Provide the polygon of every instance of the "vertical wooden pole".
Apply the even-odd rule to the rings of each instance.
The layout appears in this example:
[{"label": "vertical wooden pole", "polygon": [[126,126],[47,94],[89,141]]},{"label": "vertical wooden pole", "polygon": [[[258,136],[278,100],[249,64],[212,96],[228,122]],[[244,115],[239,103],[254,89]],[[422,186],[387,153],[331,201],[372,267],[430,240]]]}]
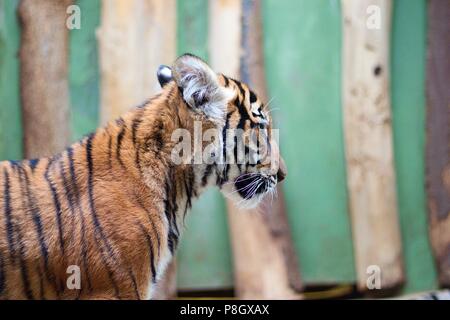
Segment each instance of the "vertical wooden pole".
[{"label": "vertical wooden pole", "polygon": [[[156,75],[156,70],[160,64],[171,65],[176,57],[176,0],[102,0],[101,26],[98,31],[101,80],[101,119],[102,123],[118,117],[129,109],[142,103],[160,90]],[[159,284],[160,289],[155,299],[167,299],[176,296],[176,273],[175,260],[168,267],[165,275]]]},{"label": "vertical wooden pole", "polygon": [[427,73],[427,138],[426,151],[427,185],[429,215],[431,240],[439,275],[439,281],[442,286],[450,287],[450,86],[450,1],[428,0],[428,50]]},{"label": "vertical wooden pole", "polygon": [[66,9],[73,2],[69,0],[22,0],[19,7],[19,14],[22,24],[22,29],[20,55],[21,98],[22,98],[24,139],[25,157],[32,157],[48,156],[63,150],[70,143],[69,114],[68,65],[68,29],[66,25],[67,14]]},{"label": "vertical wooden pole", "polygon": [[164,64],[171,65],[175,59],[176,51],[176,0],[161,1],[157,0],[102,0],[101,26],[98,33],[100,50],[101,87],[101,119],[102,123],[118,117],[126,110],[140,104],[160,90],[155,74],[159,65]]},{"label": "vertical wooden pole", "polygon": [[[387,0],[342,0],[343,20],[343,112],[350,210],[352,223],[358,284],[358,288],[363,291],[368,290],[367,283],[368,278],[378,267],[381,272],[381,289],[391,289],[400,285],[404,278],[401,241],[397,209],[396,184],[393,157],[391,113],[389,83],[389,49],[391,18],[391,2]],[[371,270],[369,266],[376,266]]]},{"label": "vertical wooden pole", "polygon": [[[296,291],[302,289],[294,252],[291,241],[281,190],[280,197],[274,200],[273,206],[268,199],[258,209],[250,210],[244,210],[236,207],[232,202],[228,201],[228,213],[234,260],[235,287],[237,296],[243,299],[279,299],[302,298]],[[260,1],[244,1],[231,0],[227,1],[214,1],[210,3],[210,56],[213,68],[227,75],[243,79],[267,102],[267,93],[264,72],[261,13],[261,6]]]}]

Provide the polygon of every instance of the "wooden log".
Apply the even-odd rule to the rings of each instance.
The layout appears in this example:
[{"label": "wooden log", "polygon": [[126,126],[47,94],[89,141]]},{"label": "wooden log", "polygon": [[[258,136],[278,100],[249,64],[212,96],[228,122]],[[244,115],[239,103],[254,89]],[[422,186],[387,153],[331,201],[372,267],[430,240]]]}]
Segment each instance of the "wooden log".
[{"label": "wooden log", "polygon": [[163,1],[155,0],[102,0],[101,26],[98,32],[100,56],[101,84],[101,122],[104,123],[111,119],[118,118],[125,110],[140,104],[160,90],[155,74],[159,65],[164,64],[171,65],[175,59],[176,49],[176,0]]},{"label": "wooden log", "polygon": [[69,109],[68,70],[68,29],[66,25],[67,14],[66,9],[73,2],[70,0],[22,0],[19,6],[19,15],[22,26],[20,57],[20,77],[23,118],[24,145],[25,158],[47,156],[62,151],[70,142]]},{"label": "wooden log", "polygon": [[[171,65],[176,57],[176,0],[102,0],[101,25],[98,31],[101,83],[101,122],[104,123],[118,117],[130,108],[141,104],[161,90],[156,77],[156,72],[159,65],[164,64]],[[167,268],[168,272],[161,281],[162,288],[158,294],[158,299],[166,299],[176,296],[176,271],[175,259]]]},{"label": "wooden log", "polygon": [[[397,208],[396,185],[393,156],[389,77],[389,49],[391,18],[391,2],[387,0],[342,0],[343,20],[343,109],[345,144],[350,213],[351,213],[358,289],[366,292],[368,276],[372,275],[370,266],[377,266],[381,272],[381,289],[387,290],[395,288],[403,283],[404,276],[401,241]],[[369,22],[368,19],[376,19]]]},{"label": "wooden log", "polygon": [[19,74],[19,60],[17,55],[20,45],[20,30],[16,11],[19,1],[15,0],[0,0],[0,78],[0,160],[16,160],[22,158],[22,133],[21,118]]},{"label": "wooden log", "polygon": [[[280,195],[271,206],[270,199],[263,202],[259,208],[250,210],[238,209],[231,201],[227,201],[230,230],[234,262],[235,290],[238,297],[244,299],[283,299],[302,298],[297,292],[302,288],[295,256],[291,241],[281,189]],[[261,5],[259,1],[243,1],[241,7],[241,1],[215,1],[210,3],[210,56],[213,68],[227,75],[238,78],[242,76],[263,99],[267,100],[267,92],[264,76],[261,13]],[[241,25],[241,14],[243,19],[243,25]]]},{"label": "wooden log", "polygon": [[450,1],[429,0],[428,5],[428,50],[427,73],[427,135],[426,152],[427,186],[429,216],[431,241],[437,266],[440,285],[450,287],[450,90],[449,86],[450,76]]}]

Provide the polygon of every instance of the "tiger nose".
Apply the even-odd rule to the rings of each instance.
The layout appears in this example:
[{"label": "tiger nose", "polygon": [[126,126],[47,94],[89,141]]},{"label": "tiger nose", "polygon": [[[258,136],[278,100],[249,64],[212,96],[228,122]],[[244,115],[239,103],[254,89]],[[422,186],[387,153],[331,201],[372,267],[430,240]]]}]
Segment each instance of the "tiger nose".
[{"label": "tiger nose", "polygon": [[277,174],[277,179],[278,183],[284,180],[287,174],[287,168],[285,163],[283,159],[280,156],[279,167]]}]

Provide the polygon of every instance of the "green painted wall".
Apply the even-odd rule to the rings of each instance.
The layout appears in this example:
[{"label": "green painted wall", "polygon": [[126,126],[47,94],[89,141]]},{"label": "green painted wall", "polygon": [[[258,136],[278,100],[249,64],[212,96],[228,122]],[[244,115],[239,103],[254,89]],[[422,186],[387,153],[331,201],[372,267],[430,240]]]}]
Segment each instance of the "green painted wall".
[{"label": "green painted wall", "polygon": [[425,183],[425,82],[426,44],[426,0],[396,0],[394,9],[391,44],[391,74],[392,101],[394,136],[394,148],[396,164],[398,199],[406,274],[407,280],[403,291],[407,293],[437,288],[437,278],[429,242],[428,235]]},{"label": "green painted wall", "polygon": [[[210,190],[201,196],[199,200],[195,202],[192,210],[186,220],[187,227],[183,235],[178,254],[178,285],[180,289],[204,289],[225,288],[233,286],[232,273],[232,266],[225,205],[222,195],[216,190]],[[208,59],[208,0],[178,0],[177,5],[178,24],[177,29],[177,48],[178,54],[188,52],[199,56],[206,60]]]},{"label": "green painted wall", "polygon": [[96,129],[98,125],[99,113],[99,83],[100,79],[99,70],[97,41],[95,32],[100,23],[100,14],[101,0],[77,0],[73,2],[81,8],[81,29],[75,29],[70,31],[69,81],[70,88],[71,110],[72,140],[77,140]]},{"label": "green painted wall", "polygon": [[[281,135],[281,147],[289,169],[289,176],[284,186],[295,247],[298,253],[302,276],[307,284],[324,283],[350,283],[355,281],[351,233],[347,205],[346,179],[341,116],[341,21],[339,0],[299,0],[291,1],[263,0],[265,58],[271,104]],[[396,0],[394,6],[392,42],[391,77],[395,156],[397,175],[399,206],[407,280],[404,293],[436,288],[436,274],[428,240],[424,168],[425,114],[426,0]],[[186,228],[178,254],[178,284],[181,289],[203,289],[228,288],[233,286],[232,262],[225,205],[222,197],[217,190],[211,190],[201,197],[186,220]],[[82,11],[81,30],[70,31],[70,80],[73,141],[95,129],[98,122],[100,76],[95,32],[100,23],[101,0],[76,0]],[[19,159],[22,155],[18,53],[20,42],[20,29],[15,11],[19,0],[0,0],[0,159]],[[208,60],[208,0],[178,0],[177,13],[178,17],[177,38],[178,53],[191,52]]]},{"label": "green painted wall", "polygon": [[346,179],[341,112],[341,21],[339,0],[313,1],[304,0],[292,1],[264,0],[264,7],[265,60],[270,96],[273,100],[271,107],[280,109],[275,111],[280,129],[280,139],[281,151],[286,161],[289,173],[284,185],[288,208],[289,218],[303,278],[306,284],[319,283],[349,283],[355,280],[351,231],[347,207]]},{"label": "green painted wall", "polygon": [[20,33],[19,24],[16,13],[16,9],[19,2],[18,0],[0,0],[0,161],[6,159],[13,160],[22,158],[22,133],[20,100],[19,77],[19,65],[18,54],[20,43]]}]

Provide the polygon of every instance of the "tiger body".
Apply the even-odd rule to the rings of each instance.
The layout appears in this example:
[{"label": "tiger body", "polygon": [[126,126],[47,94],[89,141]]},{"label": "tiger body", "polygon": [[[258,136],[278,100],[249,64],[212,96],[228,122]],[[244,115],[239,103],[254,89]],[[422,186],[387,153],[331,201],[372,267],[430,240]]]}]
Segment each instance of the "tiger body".
[{"label": "tiger body", "polygon": [[[226,99],[223,121],[211,118],[217,115],[196,110],[187,102],[190,88],[177,73],[178,77],[166,84],[160,94],[142,106],[136,108],[53,157],[18,162],[0,161],[0,299],[147,299],[153,296],[157,283],[175,252],[184,223],[184,219],[194,199],[207,187],[217,185],[222,189],[233,188],[227,183],[237,177],[242,169],[218,164],[173,164],[171,153],[176,143],[171,136],[174,130],[182,128],[194,135],[194,119],[201,121],[203,130],[214,128],[222,130],[242,124],[242,112],[248,112],[244,126],[250,126],[255,119],[248,106],[243,108],[251,92],[245,85],[221,75],[214,79],[214,84],[229,91],[219,99]],[[81,276],[80,288],[70,288],[68,281],[71,266],[78,266]],[[193,56],[184,56],[181,66],[174,65],[175,71],[186,65],[190,67],[193,62],[200,63]],[[225,148],[218,143],[216,152],[221,153]],[[248,170],[262,170],[251,166]]]}]

